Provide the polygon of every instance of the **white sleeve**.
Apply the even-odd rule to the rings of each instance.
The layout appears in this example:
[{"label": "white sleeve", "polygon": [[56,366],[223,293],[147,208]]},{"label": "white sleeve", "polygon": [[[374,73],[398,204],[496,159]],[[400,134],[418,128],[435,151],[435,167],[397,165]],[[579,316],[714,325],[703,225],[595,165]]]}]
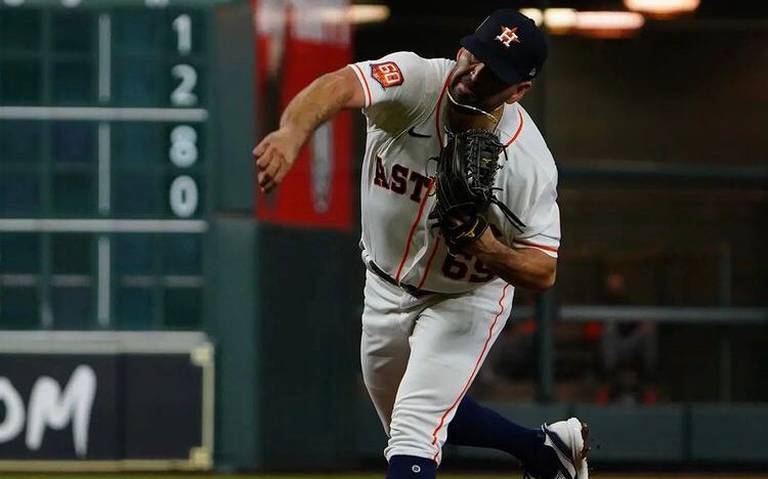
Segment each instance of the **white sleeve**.
[{"label": "white sleeve", "polygon": [[396,52],[375,60],[354,63],[350,65],[361,84],[365,97],[365,107],[363,111],[370,121],[379,128],[393,132],[400,131],[405,128],[432,106],[426,93],[427,82],[432,66],[428,60],[420,57],[412,52]]},{"label": "white sleeve", "polygon": [[516,235],[512,242],[513,246],[519,248],[532,248],[537,249],[552,257],[557,257],[561,237],[559,208],[557,203],[556,178],[545,185],[531,205],[530,209],[525,216],[523,232]]}]

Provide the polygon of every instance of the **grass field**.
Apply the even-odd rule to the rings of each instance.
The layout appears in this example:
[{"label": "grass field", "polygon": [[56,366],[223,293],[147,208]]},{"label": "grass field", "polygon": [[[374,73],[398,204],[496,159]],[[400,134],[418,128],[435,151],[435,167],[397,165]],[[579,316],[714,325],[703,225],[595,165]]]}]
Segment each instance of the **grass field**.
[{"label": "grass field", "polygon": [[[196,479],[204,478],[221,479],[383,479],[383,474],[301,474],[259,475],[225,475],[169,473],[164,474],[73,474],[0,474],[1,479],[145,479],[191,478]],[[607,472],[603,474],[598,471],[593,471],[590,477],[597,479],[768,479],[768,474],[722,473],[703,474],[681,473],[631,473],[621,474],[613,472]],[[522,476],[516,472],[508,475],[482,473],[474,474],[453,474],[449,473],[438,475],[442,479],[518,479]]]}]

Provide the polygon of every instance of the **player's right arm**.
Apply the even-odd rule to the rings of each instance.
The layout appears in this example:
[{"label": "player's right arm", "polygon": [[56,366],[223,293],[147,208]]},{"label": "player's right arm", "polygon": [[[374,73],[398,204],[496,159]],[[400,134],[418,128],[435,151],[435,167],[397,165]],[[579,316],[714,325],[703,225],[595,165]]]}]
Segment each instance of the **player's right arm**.
[{"label": "player's right arm", "polygon": [[[334,72],[321,76],[292,99],[281,116],[279,129],[266,136],[253,151],[258,170],[258,180],[262,191],[270,191],[280,183],[292,166],[301,148],[318,126],[329,120],[343,108],[362,108],[370,124],[385,131],[394,137],[418,119],[429,114],[439,91],[428,90],[433,82],[426,80],[441,76],[444,69],[450,66],[448,60],[435,61],[424,59],[411,52],[395,52],[377,60],[354,63]],[[441,80],[435,88],[443,86]]]},{"label": "player's right arm", "polygon": [[296,95],[290,102],[281,116],[279,128],[265,136],[252,152],[257,165],[259,186],[263,192],[268,192],[278,185],[289,171],[296,159],[301,148],[318,126],[329,120],[340,111],[347,108],[361,108],[365,106],[365,98],[363,88],[349,65],[336,71],[322,75]]}]

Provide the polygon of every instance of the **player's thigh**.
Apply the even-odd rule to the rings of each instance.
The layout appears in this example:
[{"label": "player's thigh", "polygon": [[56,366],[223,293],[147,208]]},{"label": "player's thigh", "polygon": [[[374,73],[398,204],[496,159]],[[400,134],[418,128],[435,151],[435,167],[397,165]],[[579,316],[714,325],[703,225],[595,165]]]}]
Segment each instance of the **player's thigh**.
[{"label": "player's thigh", "polygon": [[424,310],[417,321],[410,339],[411,351],[406,371],[401,382],[395,402],[391,427],[392,439],[388,448],[388,455],[405,453],[425,456],[430,453],[435,454],[436,459],[445,440],[447,427],[455,412],[455,408],[473,381],[492,346],[506,322],[512,302],[512,287],[501,281],[495,281],[469,294],[444,300]]},{"label": "player's thigh", "polygon": [[366,283],[360,351],[361,359],[361,366],[364,382],[385,429],[388,433],[395,396],[406,367],[410,351],[410,347],[408,339],[412,331],[415,315],[402,308],[400,304],[403,292],[392,290],[390,285],[382,284],[379,279],[369,273]]},{"label": "player's thigh", "polygon": [[465,371],[468,364],[473,367],[484,359],[506,322],[511,307],[513,288],[500,280],[482,287],[469,294],[444,300],[424,310],[416,323],[410,342],[415,363],[419,359],[429,361],[455,372]]},{"label": "player's thigh", "polygon": [[389,426],[396,395],[401,380],[406,368],[409,355],[409,350],[407,338],[400,341],[394,339],[386,340],[380,333],[363,331],[361,338],[361,367],[364,383],[385,430],[389,435]]},{"label": "player's thigh", "polygon": [[410,350],[409,339],[419,310],[408,308],[402,299],[404,294],[400,289],[386,283],[368,271],[364,293],[364,308],[362,318],[361,355],[364,376],[372,381],[380,381],[393,372],[398,372],[397,377],[398,383],[405,366]]}]

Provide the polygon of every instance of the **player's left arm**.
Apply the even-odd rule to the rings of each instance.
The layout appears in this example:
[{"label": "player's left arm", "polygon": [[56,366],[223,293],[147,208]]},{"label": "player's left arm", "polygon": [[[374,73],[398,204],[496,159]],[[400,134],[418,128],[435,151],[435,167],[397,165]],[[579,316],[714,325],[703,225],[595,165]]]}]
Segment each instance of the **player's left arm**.
[{"label": "player's left arm", "polygon": [[[522,231],[513,231],[508,222],[506,232],[497,238],[489,227],[480,238],[466,248],[467,252],[476,256],[485,265],[500,277],[514,286],[540,291],[550,288],[554,284],[556,277],[558,250],[560,243],[560,218],[557,200],[557,173],[547,180],[540,179],[534,175],[532,179],[523,184],[512,182],[507,184],[501,198],[508,205],[527,205],[521,208],[525,226]],[[517,194],[526,190],[525,183],[530,187],[525,194]]]},{"label": "player's left arm", "polygon": [[466,252],[475,256],[487,267],[497,275],[514,286],[539,291],[545,290],[554,285],[556,277],[557,259],[536,248],[516,248],[508,246],[495,237],[489,227],[480,238],[465,248]]}]

